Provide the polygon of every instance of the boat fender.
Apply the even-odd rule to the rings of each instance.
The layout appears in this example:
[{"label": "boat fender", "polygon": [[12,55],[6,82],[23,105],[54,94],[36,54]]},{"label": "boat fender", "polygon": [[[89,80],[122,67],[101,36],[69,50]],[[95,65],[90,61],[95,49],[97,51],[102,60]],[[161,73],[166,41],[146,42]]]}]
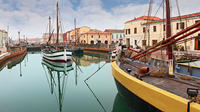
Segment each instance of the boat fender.
[{"label": "boat fender", "polygon": [[146,67],[141,67],[139,72],[143,74],[145,74],[149,72],[149,67],[148,67],[144,66]]}]

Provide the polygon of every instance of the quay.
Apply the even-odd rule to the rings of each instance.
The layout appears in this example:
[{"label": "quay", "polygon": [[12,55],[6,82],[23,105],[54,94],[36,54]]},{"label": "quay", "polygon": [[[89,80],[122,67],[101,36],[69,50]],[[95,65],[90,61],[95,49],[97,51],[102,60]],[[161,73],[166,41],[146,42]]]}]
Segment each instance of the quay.
[{"label": "quay", "polygon": [[39,46],[27,46],[27,51],[41,51],[41,47]]},{"label": "quay", "polygon": [[[108,48],[99,48],[95,47],[97,48],[93,47],[80,47],[76,46],[73,48],[80,48],[84,50],[85,51],[90,51],[103,52],[110,52],[114,49]],[[41,47],[39,46],[27,46],[27,51],[41,51]],[[61,47],[62,47],[62,46],[61,45]]]}]

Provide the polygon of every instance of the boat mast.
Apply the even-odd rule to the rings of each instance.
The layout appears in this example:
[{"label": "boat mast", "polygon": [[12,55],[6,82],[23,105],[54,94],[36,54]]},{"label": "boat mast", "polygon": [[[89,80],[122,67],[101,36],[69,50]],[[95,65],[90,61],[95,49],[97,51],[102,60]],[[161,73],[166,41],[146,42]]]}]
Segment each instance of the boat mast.
[{"label": "boat mast", "polygon": [[49,15],[49,37],[51,33],[51,17]]},{"label": "boat mast", "polygon": [[[171,36],[171,24],[170,9],[170,1],[169,0],[165,0],[166,2],[166,38],[170,38]],[[167,50],[168,59],[169,69],[169,76],[174,77],[173,63],[172,54],[172,45],[168,45]],[[170,39],[169,41],[171,41]]]},{"label": "boat mast", "polygon": [[57,3],[57,35],[56,46],[56,50],[58,50],[59,37],[59,18],[58,18],[59,16],[58,12],[59,14],[58,2]]},{"label": "boat mast", "polygon": [[75,47],[76,45],[76,40],[77,42],[76,35],[76,18],[74,18],[74,25],[75,29],[74,27],[75,33]]},{"label": "boat mast", "polygon": [[47,47],[48,45],[48,44],[51,39],[51,17],[49,15],[49,38],[47,42]]},{"label": "boat mast", "polygon": [[[166,38],[169,38],[171,35],[171,24],[170,11],[170,5],[169,0],[165,0],[166,2]],[[167,48],[168,59],[172,59],[172,47],[170,44]]]}]

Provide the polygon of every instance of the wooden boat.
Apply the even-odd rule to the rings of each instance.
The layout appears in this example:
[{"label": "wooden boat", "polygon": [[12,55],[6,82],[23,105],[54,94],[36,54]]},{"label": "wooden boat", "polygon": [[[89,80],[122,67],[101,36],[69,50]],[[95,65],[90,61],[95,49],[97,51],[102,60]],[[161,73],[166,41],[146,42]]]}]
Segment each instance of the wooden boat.
[{"label": "wooden boat", "polygon": [[62,50],[52,51],[53,52],[49,51],[44,51],[42,52],[43,56],[43,58],[50,61],[59,62],[66,62],[71,61],[72,53],[71,51],[68,51],[65,49]]},{"label": "wooden boat", "polygon": [[[57,33],[56,46],[55,48],[50,46],[49,43],[50,39],[51,41],[52,34],[50,35],[51,31],[49,30],[49,36],[50,34],[49,40],[48,40],[46,48],[45,48],[42,50],[43,58],[50,61],[59,62],[65,62],[70,61],[72,56],[72,52],[64,47],[65,48],[61,49],[59,47],[59,27],[60,29],[59,24],[59,18],[58,20],[59,16],[58,18],[59,13],[58,2],[57,5]],[[51,18],[49,16],[49,28],[50,30],[51,25],[50,27],[51,22]]]},{"label": "wooden boat", "polygon": [[[172,75],[173,70],[171,64],[169,67],[169,71],[168,75],[160,77],[158,76],[152,75],[152,71],[156,71],[160,72],[158,68],[151,67],[148,63],[142,62],[138,60],[137,61],[138,57],[143,57],[149,53],[151,53],[164,47],[168,47],[169,65],[172,59],[172,49],[171,45],[177,41],[186,37],[195,32],[199,31],[200,29],[198,28],[182,36],[172,40],[172,38],[180,35],[191,29],[191,26],[185,29],[172,37],[170,33],[170,14],[171,13],[167,12],[166,27],[167,31],[166,36],[167,37],[166,41],[162,41],[159,43],[135,55],[133,59],[125,58],[118,63],[115,61],[111,63],[112,69],[112,73],[116,83],[116,85],[120,95],[126,100],[129,106],[133,108],[139,112],[162,112],[160,111],[169,112],[200,112],[200,100],[199,96],[200,96],[198,91],[200,87],[200,80],[193,77],[184,76],[177,74]],[[166,10],[169,11],[169,0],[166,0]],[[193,25],[198,27],[200,24],[198,23]],[[161,74],[165,74],[162,71]]]},{"label": "wooden boat", "polygon": [[2,64],[6,62],[8,60],[17,56],[25,54],[27,51],[27,49],[25,48],[20,48],[21,50],[9,53],[7,53],[9,54],[5,56],[1,59],[0,60],[0,64]]},{"label": "wooden boat", "polygon": [[9,69],[11,69],[15,66],[23,61],[26,56],[26,53],[23,54],[10,59],[8,62],[7,67]]},{"label": "wooden boat", "polygon": [[[132,107],[137,110],[144,109],[145,107],[145,111],[156,112],[156,111],[177,112],[187,112],[188,102],[191,101],[187,99],[188,97],[186,91],[187,93],[187,88],[192,88],[196,87],[199,88],[199,85],[194,82],[190,81],[190,83],[184,81],[179,79],[160,78],[150,77],[144,77],[140,79],[137,78],[125,72],[125,69],[121,69],[117,64],[116,62],[112,62],[112,72],[115,79],[118,90],[121,96],[125,98],[131,107]],[[196,103],[191,103],[190,108],[191,112],[199,112],[200,110],[200,105]],[[141,107],[136,106],[135,108],[134,103],[141,104]],[[133,68],[133,66],[129,66],[129,68]],[[135,65],[139,63],[133,63]]]}]

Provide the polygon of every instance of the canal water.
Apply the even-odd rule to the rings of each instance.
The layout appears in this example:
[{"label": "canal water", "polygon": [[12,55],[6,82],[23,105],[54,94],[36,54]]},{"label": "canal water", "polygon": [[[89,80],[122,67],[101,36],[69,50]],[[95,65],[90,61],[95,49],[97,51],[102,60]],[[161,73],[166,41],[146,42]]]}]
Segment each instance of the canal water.
[{"label": "canal water", "polygon": [[89,52],[81,56],[74,57],[75,62],[69,63],[67,64],[67,68],[64,69],[68,71],[63,72],[62,69],[59,69],[59,65],[52,67],[52,64],[42,60],[42,56],[40,52],[30,52],[26,54],[28,55],[18,57],[5,63],[5,65],[1,65],[0,78],[0,112],[134,112],[127,105],[125,101],[119,96],[112,74],[111,67],[109,60],[109,55],[105,54],[93,53]]}]

